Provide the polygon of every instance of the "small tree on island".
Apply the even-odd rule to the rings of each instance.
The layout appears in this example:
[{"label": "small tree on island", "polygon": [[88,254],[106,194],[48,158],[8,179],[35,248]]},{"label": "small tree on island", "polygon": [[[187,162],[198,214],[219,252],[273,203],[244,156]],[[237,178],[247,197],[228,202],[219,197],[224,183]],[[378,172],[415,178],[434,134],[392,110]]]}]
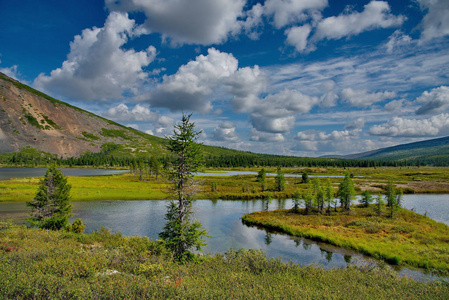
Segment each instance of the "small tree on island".
[{"label": "small tree on island", "polygon": [[327,210],[327,214],[330,215],[331,211],[330,213],[331,205],[333,204],[334,200],[334,191],[330,180],[327,178],[326,182],[326,186],[324,189],[325,200],[328,206]]},{"label": "small tree on island", "polygon": [[190,249],[201,250],[201,246],[205,246],[205,241],[201,238],[207,234],[200,222],[196,220],[192,221],[192,203],[195,190],[192,184],[192,180],[194,173],[198,172],[201,166],[202,156],[201,146],[196,141],[200,133],[194,130],[195,124],[190,121],[191,114],[187,115],[183,114],[181,124],[175,125],[174,133],[171,137],[166,137],[168,141],[167,149],[175,156],[169,165],[167,171],[170,181],[172,181],[174,193],[176,194],[177,202],[171,201],[168,207],[165,217],[167,222],[159,236],[167,247],[172,250],[175,258],[180,261],[188,260],[191,256]]},{"label": "small tree on island", "polygon": [[281,172],[281,167],[278,167],[277,170],[277,174],[275,178],[275,187],[278,192],[284,191],[285,190],[285,186],[286,182],[285,177],[282,171]]},{"label": "small tree on island", "polygon": [[263,193],[266,189],[266,171],[263,167],[258,173],[257,180],[261,185],[261,190]]},{"label": "small tree on island", "polygon": [[27,206],[31,207],[31,217],[26,220],[32,225],[43,229],[58,230],[65,228],[69,225],[68,220],[72,216],[71,212],[73,207],[70,203],[70,194],[71,186],[67,182],[67,177],[62,174],[60,170],[54,165],[47,169],[43,179],[40,182],[36,196],[31,201],[27,202]]},{"label": "small tree on island", "polygon": [[[395,211],[399,210],[400,206],[401,206],[400,201],[402,200],[402,196],[401,194],[398,198],[396,197],[398,193],[397,189],[393,182],[390,180],[388,183],[386,190],[386,195],[387,205],[389,209],[390,213],[390,217],[393,218],[394,214]],[[402,190],[400,192],[402,195]]]},{"label": "small tree on island", "polygon": [[379,218],[382,214],[384,203],[381,194],[378,194],[378,195],[375,200],[375,202],[374,211],[378,214]]},{"label": "small tree on island", "polygon": [[305,171],[302,175],[302,183],[309,183],[310,180],[309,179],[308,173],[306,172]]},{"label": "small tree on island", "polygon": [[362,196],[359,201],[364,207],[369,207],[369,206],[374,200],[373,196],[372,196],[368,190],[366,190],[360,195]]},{"label": "small tree on island", "polygon": [[339,186],[339,188],[337,194],[338,198],[340,199],[341,207],[345,209],[345,210],[349,210],[350,208],[351,202],[355,197],[356,194],[353,182],[351,178],[349,173],[346,173],[344,178],[342,182]]},{"label": "small tree on island", "polygon": [[295,213],[298,213],[299,209],[300,206],[303,201],[302,198],[301,192],[298,190],[296,190],[293,196],[292,200],[293,204],[293,208],[292,208]]}]

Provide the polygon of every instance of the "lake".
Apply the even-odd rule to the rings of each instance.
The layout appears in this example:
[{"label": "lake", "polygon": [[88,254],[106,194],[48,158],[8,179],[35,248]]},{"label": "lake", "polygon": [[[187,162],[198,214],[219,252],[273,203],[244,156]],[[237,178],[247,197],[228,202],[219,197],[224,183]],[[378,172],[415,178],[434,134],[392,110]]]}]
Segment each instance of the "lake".
[{"label": "lake", "polygon": [[[0,180],[8,180],[14,178],[43,177],[47,169],[48,168],[0,168]],[[130,172],[127,170],[101,169],[82,168],[61,168],[62,173],[67,176],[88,176],[111,175],[122,174]],[[225,176],[248,175],[257,175],[259,172],[249,171],[223,171],[221,172],[213,172],[197,173],[198,176]],[[320,178],[325,177],[329,177],[340,178],[345,177],[338,175],[309,175],[310,178],[316,177]],[[302,174],[284,174],[285,177],[302,177]],[[278,174],[272,173],[266,173],[267,176],[275,176]]]},{"label": "lake", "polygon": [[[352,251],[304,239],[247,226],[241,222],[241,217],[247,213],[263,210],[264,206],[264,200],[226,201],[196,200],[193,207],[195,215],[207,230],[212,237],[206,239],[208,244],[203,250],[211,253],[224,252],[230,249],[249,249],[253,248],[263,250],[268,257],[280,257],[285,261],[290,261],[303,265],[319,265],[325,268],[345,267],[350,263],[366,264],[379,263],[374,260]],[[114,232],[120,232],[127,236],[145,236],[156,240],[165,222],[164,217],[168,200],[149,200],[147,201],[108,201],[74,202],[73,219],[81,217],[86,225],[86,232],[89,233],[103,226]],[[449,224],[449,195],[405,195],[403,206],[423,214],[427,211],[428,216],[440,222]],[[25,220],[28,210],[23,202],[5,202],[0,204],[0,220],[10,218],[19,223]],[[433,276],[401,267],[397,272],[418,279],[433,279]],[[291,200],[272,200],[268,209],[291,208]]]},{"label": "lake", "polygon": [[[0,180],[8,180],[14,178],[42,177],[43,177],[47,169],[48,168],[0,168]],[[61,168],[62,173],[67,176],[91,176],[112,175],[128,173],[129,170],[101,169],[75,168]]]}]

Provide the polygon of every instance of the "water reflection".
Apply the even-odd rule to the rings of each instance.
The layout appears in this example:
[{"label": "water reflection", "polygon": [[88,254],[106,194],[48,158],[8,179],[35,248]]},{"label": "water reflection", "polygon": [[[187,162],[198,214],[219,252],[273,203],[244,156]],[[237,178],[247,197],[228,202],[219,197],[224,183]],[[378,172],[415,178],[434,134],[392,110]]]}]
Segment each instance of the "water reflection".
[{"label": "water reflection", "polygon": [[[283,261],[290,261],[303,265],[319,265],[325,268],[343,268],[351,264],[374,264],[379,263],[354,251],[335,247],[330,245],[254,227],[244,225],[240,218],[245,214],[267,208],[270,210],[291,207],[291,201],[287,200],[252,200],[248,201],[196,200],[193,206],[194,214],[208,231],[211,237],[206,239],[207,245],[203,250],[210,253],[223,253],[230,249],[261,249],[270,258],[281,257]],[[165,222],[164,217],[168,201],[156,200],[149,201],[111,201],[73,202],[74,208],[72,221],[76,218],[82,218],[86,226],[86,232],[89,233],[103,226],[114,232],[120,232],[126,236],[145,236],[156,240]],[[0,203],[0,221],[11,217],[17,222],[23,222],[27,216],[27,209],[24,202],[14,203]],[[423,273],[400,268],[399,273],[418,278],[427,277]],[[407,196],[404,201],[407,203]]]}]

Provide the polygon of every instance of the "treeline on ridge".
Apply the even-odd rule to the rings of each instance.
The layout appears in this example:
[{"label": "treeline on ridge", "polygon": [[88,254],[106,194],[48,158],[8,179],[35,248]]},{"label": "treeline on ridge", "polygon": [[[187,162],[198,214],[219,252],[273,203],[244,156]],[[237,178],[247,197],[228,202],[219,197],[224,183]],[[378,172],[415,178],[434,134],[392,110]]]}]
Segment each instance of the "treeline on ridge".
[{"label": "treeline on ridge", "polygon": [[[162,166],[166,165],[172,159],[167,154],[157,153],[140,152],[136,154],[124,151],[121,145],[111,143],[107,143],[102,146],[102,150],[99,153],[87,152],[77,157],[60,158],[56,155],[40,151],[30,147],[25,148],[18,152],[0,154],[0,163],[6,165],[35,167],[38,166],[45,166],[53,162],[59,165],[71,167],[76,166],[109,167],[116,167],[134,169],[140,165],[154,165],[156,160]],[[203,158],[203,165],[207,168],[253,167],[339,167],[343,168],[356,167],[401,167],[427,165],[440,166],[449,166],[448,159],[439,161],[413,160],[387,161],[352,159],[330,158],[314,158],[287,156],[264,154],[259,154],[248,152],[243,152],[239,154],[217,154],[206,153]]]}]

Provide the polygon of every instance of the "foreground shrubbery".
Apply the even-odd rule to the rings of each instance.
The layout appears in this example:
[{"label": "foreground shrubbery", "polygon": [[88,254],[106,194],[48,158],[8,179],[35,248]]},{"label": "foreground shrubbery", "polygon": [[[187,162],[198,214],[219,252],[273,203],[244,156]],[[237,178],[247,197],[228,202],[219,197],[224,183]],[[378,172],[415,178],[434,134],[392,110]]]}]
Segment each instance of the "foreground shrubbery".
[{"label": "foreground shrubbery", "polygon": [[267,260],[263,253],[254,250],[246,251],[233,251],[213,256],[206,256],[188,264],[180,264],[174,263],[170,254],[157,242],[138,237],[123,237],[119,234],[110,234],[108,230],[103,229],[88,235],[40,230],[0,223],[0,298],[12,299],[49,298],[78,298],[82,299],[115,298],[155,298],[159,299],[176,298],[203,299],[222,298],[269,299],[277,298],[390,299],[445,299],[449,293],[449,284],[442,282],[425,283],[398,277],[393,270],[378,268],[356,268],[324,270],[316,267],[305,267],[283,263],[279,260]]},{"label": "foreground shrubbery", "polygon": [[292,235],[301,236],[342,247],[350,248],[379,259],[383,259],[393,264],[400,264],[404,263],[418,267],[432,270],[445,274],[449,273],[449,227],[443,223],[439,223],[429,218],[405,209],[399,209],[391,219],[389,212],[384,211],[380,216],[373,205],[367,208],[356,206],[352,207],[351,211],[343,211],[333,212],[330,216],[317,213],[305,216],[303,208],[297,212],[285,209],[266,212],[257,212],[243,216],[244,223],[257,225],[287,233]]}]

